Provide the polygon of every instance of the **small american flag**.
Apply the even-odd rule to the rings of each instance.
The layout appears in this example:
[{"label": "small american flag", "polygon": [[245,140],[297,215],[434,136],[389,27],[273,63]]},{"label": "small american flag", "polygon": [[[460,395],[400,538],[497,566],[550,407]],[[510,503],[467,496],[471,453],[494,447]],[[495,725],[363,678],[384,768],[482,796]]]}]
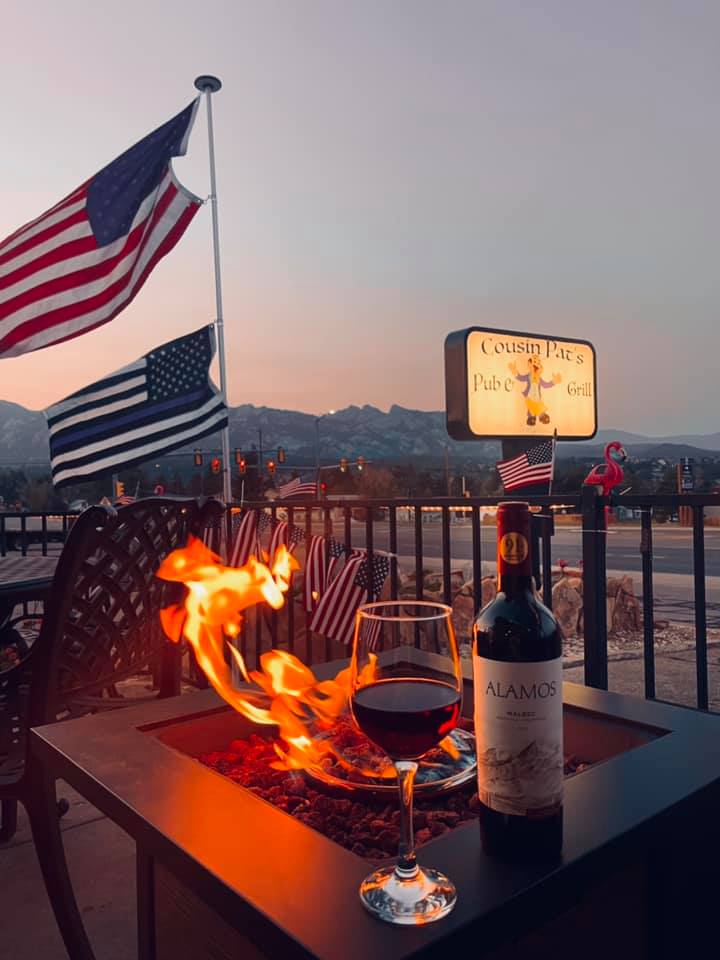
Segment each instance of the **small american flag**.
[{"label": "small american flag", "polygon": [[366,551],[352,553],[342,569],[321,598],[310,623],[311,630],[342,643],[348,644],[352,642],[357,608],[367,599],[376,597],[381,591],[390,568],[390,559],[386,554],[373,554],[372,575],[370,582],[369,563]]},{"label": "small american flag", "polygon": [[284,484],[278,486],[278,498],[285,499],[292,497],[316,497],[317,493],[317,484],[315,479],[310,480],[307,476],[296,477]]},{"label": "small american flag", "polygon": [[304,538],[304,534],[302,530],[294,525],[291,527],[287,521],[279,521],[274,527],[272,532],[268,549],[269,559],[271,563],[279,546],[284,544],[291,553],[296,545]]},{"label": "small american flag", "polygon": [[332,579],[337,562],[346,552],[344,545],[333,539],[315,535],[311,540],[306,556],[304,588],[304,608],[309,613],[313,613],[319,601]]},{"label": "small american flag", "polygon": [[496,463],[504,488],[506,492],[519,488],[533,485],[552,480],[554,468],[554,440],[548,440],[536,445],[514,458]]},{"label": "small american flag", "polygon": [[319,599],[324,592],[326,581],[326,570],[327,540],[324,536],[313,535],[306,553],[305,573],[303,593],[304,609],[309,613],[313,612]]},{"label": "small american flag", "polygon": [[0,244],[0,357],[16,356],[74,338],[111,320],[134,299],[159,260],[172,250],[203,203],[177,183],[171,165],[171,157],[185,155],[199,97],[182,112],[144,138],[39,217],[15,231]]},{"label": "small american flag", "polygon": [[229,565],[233,567],[241,567],[247,563],[251,555],[256,554],[258,543],[258,510],[249,510],[244,513],[238,512],[233,514],[232,521],[232,542]]}]

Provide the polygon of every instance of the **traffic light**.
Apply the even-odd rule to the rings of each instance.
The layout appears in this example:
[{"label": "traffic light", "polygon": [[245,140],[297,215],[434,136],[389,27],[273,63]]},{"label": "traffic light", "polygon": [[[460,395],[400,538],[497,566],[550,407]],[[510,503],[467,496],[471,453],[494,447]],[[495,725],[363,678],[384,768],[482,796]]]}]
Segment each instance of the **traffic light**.
[{"label": "traffic light", "polygon": [[238,471],[240,475],[245,475],[247,470],[247,464],[245,459],[241,457],[237,462],[238,467]]},{"label": "traffic light", "polygon": [[194,466],[202,466],[203,462],[203,457],[202,453],[200,449],[194,449]]},{"label": "traffic light", "polygon": [[322,498],[326,497],[327,493],[327,484],[325,481],[321,481],[319,487],[320,485],[320,495]]},{"label": "traffic light", "polygon": [[272,460],[268,460],[267,465],[267,470],[271,477],[275,475],[276,469],[276,463]]},{"label": "traffic light", "polygon": [[278,447],[277,454],[277,459],[279,464],[284,464],[286,458],[285,451],[283,447]]},{"label": "traffic light", "polygon": [[115,482],[115,498],[116,500],[125,495],[125,486],[123,481],[119,480]]},{"label": "traffic light", "polygon": [[343,473],[347,472],[348,466],[348,460],[345,456],[340,459],[340,469]]},{"label": "traffic light", "polygon": [[365,458],[362,456],[358,456],[357,461],[357,467],[359,472],[363,472],[365,465]]},{"label": "traffic light", "polygon": [[210,464],[211,468],[211,472],[216,475],[220,473],[222,468],[222,463],[220,457],[213,457]]}]

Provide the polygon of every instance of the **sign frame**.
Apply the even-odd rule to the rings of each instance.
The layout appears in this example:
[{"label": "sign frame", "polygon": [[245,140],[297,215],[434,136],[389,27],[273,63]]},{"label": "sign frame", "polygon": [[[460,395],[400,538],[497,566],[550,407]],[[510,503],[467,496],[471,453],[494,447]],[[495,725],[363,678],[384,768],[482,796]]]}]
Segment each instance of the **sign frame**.
[{"label": "sign frame", "polygon": [[588,441],[596,436],[598,428],[597,403],[597,354],[594,346],[590,341],[572,337],[480,326],[472,326],[447,334],[444,346],[446,402],[446,426],[448,434],[456,441],[522,440],[530,443],[554,436],[554,430],[544,433],[475,434],[470,428],[469,423],[468,340],[471,333],[486,333],[533,340],[555,341],[583,345],[591,350],[593,361],[593,409],[595,429],[591,435],[578,436],[559,434],[558,440],[573,442]]}]

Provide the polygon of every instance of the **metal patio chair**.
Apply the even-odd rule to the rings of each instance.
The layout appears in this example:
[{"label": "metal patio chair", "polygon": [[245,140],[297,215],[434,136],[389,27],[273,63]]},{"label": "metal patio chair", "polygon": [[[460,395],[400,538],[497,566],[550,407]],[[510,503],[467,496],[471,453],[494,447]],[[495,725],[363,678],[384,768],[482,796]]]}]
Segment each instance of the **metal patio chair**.
[{"label": "metal patio chair", "polygon": [[186,544],[188,532],[202,538],[207,527],[216,527],[224,506],[213,500],[202,505],[191,499],[151,498],[118,509],[94,506],[81,515],[72,527],[61,555],[36,639],[22,648],[20,659],[0,674],[0,841],[9,840],[16,830],[18,801],[25,805],[47,892],[71,960],[92,960],[93,953],[84,930],[69,877],[60,830],[55,778],[49,777],[27,750],[28,728],[89,713],[137,704],[138,697],[124,699],[117,685],[146,668],[159,663],[159,691],[152,698],[179,694],[181,649],[167,642],[160,626],[159,609],[177,599],[183,588],[154,577],[161,561],[173,550]]}]

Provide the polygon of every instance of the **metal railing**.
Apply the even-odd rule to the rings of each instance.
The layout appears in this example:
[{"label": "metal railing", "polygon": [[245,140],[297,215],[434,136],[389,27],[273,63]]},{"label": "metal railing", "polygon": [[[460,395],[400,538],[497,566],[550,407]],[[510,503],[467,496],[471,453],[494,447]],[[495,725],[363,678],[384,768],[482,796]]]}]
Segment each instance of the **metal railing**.
[{"label": "metal railing", "polygon": [[35,552],[46,555],[54,549],[60,550],[67,537],[72,522],[79,514],[78,512],[4,511],[0,513],[0,556],[4,557],[9,552],[19,551],[23,556]]},{"label": "metal railing", "polygon": [[[653,547],[654,520],[660,512],[678,513],[682,507],[692,517],[692,599],[673,602],[691,612],[694,631],[696,707],[707,710],[710,703],[708,668],[708,610],[713,621],[718,621],[717,611],[707,600],[705,522],[707,508],[720,508],[720,495],[625,495],[604,499],[595,487],[584,487],[581,494],[527,498],[535,510],[533,524],[535,576],[547,605],[552,602],[555,518],[560,511],[579,516],[583,579],[584,680],[587,685],[608,689],[607,562],[608,534],[605,509],[616,504],[639,512],[638,548],[641,566],[643,686],[646,698],[657,697],[655,616],[657,607]],[[381,551],[391,555],[387,591],[393,600],[401,596],[423,599],[428,569],[439,588],[433,595],[450,604],[454,598],[453,567],[458,561],[468,569],[476,613],[482,598],[483,565],[495,560],[495,530],[483,537],[483,513],[507,497],[465,498],[281,501],[261,501],[242,504],[244,509],[263,509],[275,523],[283,518],[308,541],[314,532],[335,538],[347,549],[366,548],[371,583],[375,553]],[[263,652],[282,641],[310,663],[341,656],[343,651],[327,639],[313,636],[301,651],[295,644],[299,616],[306,616],[297,603],[288,603],[282,611],[256,617],[241,638],[241,650],[252,667]],[[9,512],[0,514],[0,557],[10,550],[46,555],[61,547],[76,513]],[[467,556],[461,557],[456,548],[459,540]],[[229,533],[232,518],[230,509],[226,515]]]},{"label": "metal railing", "polygon": [[[469,500],[464,498],[343,500],[329,499],[310,501],[263,501],[244,503],[243,508],[263,510],[270,515],[272,524],[284,519],[309,544],[312,534],[322,534],[338,541],[348,552],[356,547],[367,550],[368,580],[372,584],[375,557],[379,551],[389,554],[388,596],[392,600],[401,596],[401,565],[405,574],[402,596],[424,600],[427,561],[440,568],[431,577],[440,583],[439,599],[451,605],[453,599],[453,531],[461,526],[470,533],[470,563],[475,612],[480,608],[482,594],[483,562],[495,561],[495,529],[486,556],[483,551],[482,508],[495,507],[504,498],[486,497]],[[265,650],[274,647],[284,635],[289,651],[297,653],[309,663],[337,658],[343,654],[328,638],[310,637],[308,630],[309,618],[305,621],[306,649],[296,650],[297,604],[288,604],[278,613],[268,614],[269,624],[258,615],[238,639],[240,651],[251,665]],[[552,560],[553,510],[562,507],[579,512],[580,497],[558,495],[532,498],[532,504],[540,511],[533,516],[533,554],[535,578],[546,602],[552,603]],[[377,599],[369,588],[367,600]]]}]

